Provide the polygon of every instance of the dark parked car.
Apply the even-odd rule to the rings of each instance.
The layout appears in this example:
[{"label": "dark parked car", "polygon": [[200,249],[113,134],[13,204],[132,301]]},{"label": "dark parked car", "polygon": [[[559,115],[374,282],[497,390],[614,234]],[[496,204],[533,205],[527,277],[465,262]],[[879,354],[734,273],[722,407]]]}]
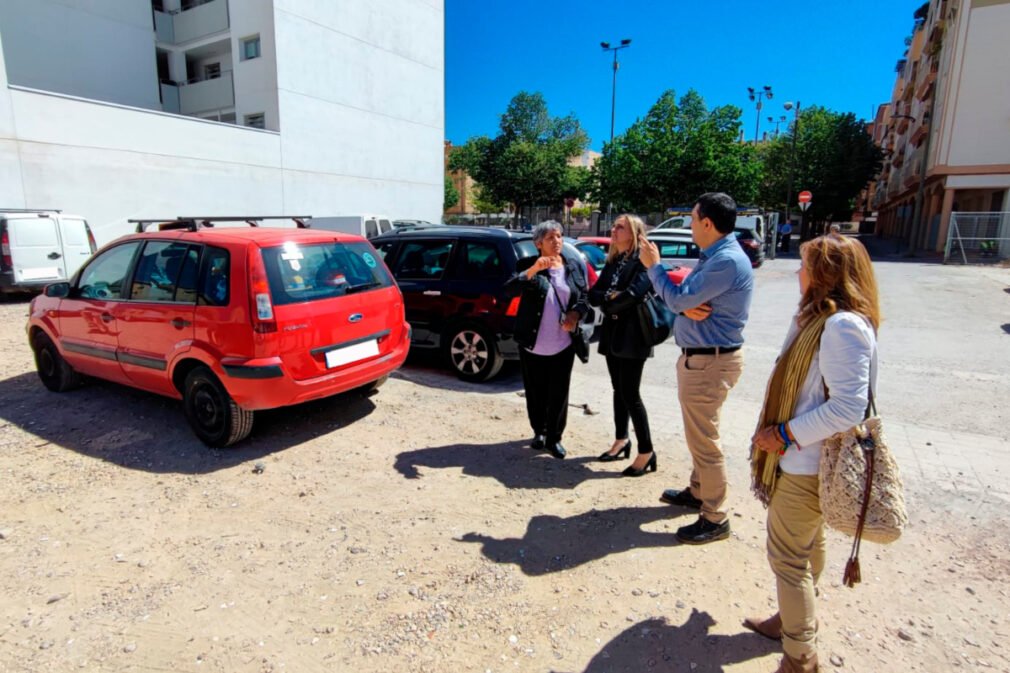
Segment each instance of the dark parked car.
[{"label": "dark parked car", "polygon": [[757,232],[753,229],[748,227],[739,226],[735,228],[734,232],[739,243],[751,262],[752,268],[757,268],[762,265],[765,257],[764,248],[762,241]]},{"label": "dark parked car", "polygon": [[[457,226],[445,226],[436,228],[394,231],[371,240],[394,276],[404,297],[406,317],[412,328],[412,348],[440,349],[447,363],[461,379],[478,382],[489,379],[499,372],[505,360],[518,360],[518,346],[512,337],[519,298],[508,296],[504,289],[505,282],[515,273],[520,260],[539,255],[529,233],[493,228]],[[579,254],[571,247],[572,255]]]}]

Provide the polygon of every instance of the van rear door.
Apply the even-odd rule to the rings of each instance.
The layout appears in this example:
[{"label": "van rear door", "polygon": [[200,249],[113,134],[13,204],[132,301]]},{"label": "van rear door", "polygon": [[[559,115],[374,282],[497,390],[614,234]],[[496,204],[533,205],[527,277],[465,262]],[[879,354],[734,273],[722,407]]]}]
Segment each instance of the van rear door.
[{"label": "van rear door", "polygon": [[7,218],[7,229],[9,238],[15,284],[28,283],[39,283],[67,279],[64,259],[56,220],[48,216]]},{"label": "van rear door", "polygon": [[59,231],[62,242],[62,252],[66,277],[72,276],[94,252],[88,234],[88,227],[85,221],[80,218],[61,216],[59,220]]}]

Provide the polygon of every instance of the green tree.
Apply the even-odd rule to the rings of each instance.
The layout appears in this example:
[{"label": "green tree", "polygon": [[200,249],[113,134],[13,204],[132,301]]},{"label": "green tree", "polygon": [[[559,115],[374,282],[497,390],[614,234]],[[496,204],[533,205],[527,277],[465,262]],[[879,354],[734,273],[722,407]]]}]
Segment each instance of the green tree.
[{"label": "green tree", "polygon": [[[819,107],[813,107],[801,112],[795,147],[793,199],[799,191],[807,190],[813,192],[813,199],[804,219],[803,237],[808,239],[814,224],[849,218],[859,193],[879,171],[882,153],[865,130],[865,124],[850,113],[838,113]],[[784,208],[787,194],[790,168],[793,163],[792,150],[794,128],[767,144],[761,150],[765,170],[761,190],[761,202],[768,207]]]},{"label": "green tree", "polygon": [[564,191],[572,188],[568,159],[581,153],[588,145],[588,138],[573,115],[553,117],[549,114],[544,97],[539,93],[519,92],[511,101],[501,119],[498,135],[492,139],[483,136],[472,138],[450,154],[449,169],[464,169],[480,184],[485,198],[492,202],[513,203],[517,222],[521,208],[538,204],[557,204],[565,197]]},{"label": "green tree", "polygon": [[443,212],[448,210],[454,206],[459,202],[460,195],[454,184],[450,176],[446,175],[444,182],[444,193]]},{"label": "green tree", "polygon": [[594,167],[600,203],[612,201],[621,210],[658,211],[677,204],[690,204],[700,194],[710,191],[725,191],[741,203],[750,202],[757,196],[761,173],[761,165],[752,146],[738,142],[741,110],[733,106],[723,106],[709,110],[698,92],[690,89],[678,102],[673,91],[664,92],[643,119],[638,120],[625,132],[604,147],[603,155]]}]

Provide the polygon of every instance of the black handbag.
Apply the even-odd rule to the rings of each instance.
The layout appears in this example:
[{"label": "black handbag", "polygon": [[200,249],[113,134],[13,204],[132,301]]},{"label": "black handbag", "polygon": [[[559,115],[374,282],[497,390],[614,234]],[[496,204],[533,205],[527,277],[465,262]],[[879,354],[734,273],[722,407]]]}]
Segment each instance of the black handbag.
[{"label": "black handbag", "polygon": [[[575,354],[582,363],[588,363],[590,356],[590,352],[589,341],[591,337],[592,324],[588,323],[579,322],[571,333],[572,345]],[[591,332],[588,336],[586,332],[587,328]]]},{"label": "black handbag", "polygon": [[666,340],[672,332],[676,315],[671,311],[662,299],[650,291],[636,308],[642,332],[643,338],[647,345],[652,346],[658,345]]}]

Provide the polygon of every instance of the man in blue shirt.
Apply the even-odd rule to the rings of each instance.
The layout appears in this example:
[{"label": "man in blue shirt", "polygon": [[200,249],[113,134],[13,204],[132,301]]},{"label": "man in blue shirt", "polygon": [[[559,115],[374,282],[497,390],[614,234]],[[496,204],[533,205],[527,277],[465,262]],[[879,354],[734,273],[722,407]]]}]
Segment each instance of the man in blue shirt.
[{"label": "man in blue shirt", "polygon": [[686,544],[702,544],[728,538],[730,530],[725,504],[727,493],[725,462],[719,439],[719,415],[727,395],[739,379],[742,369],[743,330],[747,321],[754,283],[752,265],[735,238],[736,202],[725,193],[706,193],[699,198],[692,211],[691,236],[701,250],[699,263],[679,286],[671,282],[661,264],[657,247],[643,236],[640,240],[640,260],[646,267],[655,291],[673,311],[683,315],[675,321],[674,332],[677,344],[682,350],[677,366],[678,395],[682,411],[686,441],[692,456],[693,468],[688,489],[666,489],[660,499],[668,503],[700,510],[699,521],[677,530],[677,539]]}]

